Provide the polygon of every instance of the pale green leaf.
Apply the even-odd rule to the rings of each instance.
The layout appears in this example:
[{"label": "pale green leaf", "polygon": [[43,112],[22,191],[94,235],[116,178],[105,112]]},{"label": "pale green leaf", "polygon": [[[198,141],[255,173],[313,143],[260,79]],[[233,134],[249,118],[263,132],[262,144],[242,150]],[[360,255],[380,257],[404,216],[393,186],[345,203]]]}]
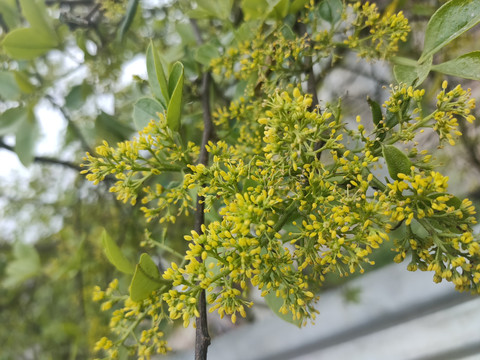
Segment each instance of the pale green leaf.
[{"label": "pale green leaf", "polygon": [[25,94],[29,94],[33,93],[36,89],[36,87],[31,83],[29,78],[28,77],[25,72],[18,71],[14,71],[13,73],[16,82],[21,91]]},{"label": "pale green leaf", "polygon": [[33,161],[34,157],[34,153],[35,143],[38,136],[39,130],[38,124],[36,120],[32,109],[28,109],[25,117],[19,125],[16,132],[15,143],[14,149],[21,163],[27,168]]},{"label": "pale green leaf", "polygon": [[184,72],[183,65],[179,62],[175,63],[169,78],[169,93],[171,90],[171,97],[168,105],[167,112],[167,124],[171,130],[175,131],[179,129],[180,125],[180,121],[182,106],[183,87],[184,79]]},{"label": "pale green leaf", "polygon": [[51,19],[47,14],[46,8],[44,2],[35,0],[19,0],[22,9],[22,13],[25,17],[29,23],[31,28],[45,37],[49,38],[55,42],[55,47],[57,44],[57,40],[55,32],[51,23]]},{"label": "pale green leaf", "polygon": [[139,130],[145,128],[152,119],[158,119],[160,113],[164,113],[165,110],[161,103],[151,98],[142,98],[135,103],[133,113],[133,118],[136,129]]},{"label": "pale green leaf", "polygon": [[197,48],[194,54],[194,57],[196,61],[203,65],[208,66],[210,65],[211,60],[220,57],[220,52],[218,49],[218,47],[211,43],[206,43]]},{"label": "pale green leaf", "polygon": [[0,71],[0,98],[4,100],[16,100],[20,97],[21,93],[20,94],[20,89],[15,79],[14,73],[7,71]]},{"label": "pale green leaf", "polygon": [[104,248],[105,253],[109,261],[120,271],[127,274],[133,274],[135,268],[133,264],[129,262],[115,242],[111,238],[104,229],[101,236],[101,241]]},{"label": "pale green leaf", "polygon": [[394,65],[393,69],[395,78],[398,83],[404,83],[408,85],[411,85],[417,78],[416,68],[414,67],[409,66],[405,65]]},{"label": "pale green leaf", "polygon": [[2,43],[6,53],[12,58],[22,60],[30,60],[42,55],[56,47],[57,43],[55,39],[35,30],[31,28],[22,28],[20,29],[16,29],[8,33],[5,37]]},{"label": "pale green leaf", "polygon": [[143,253],[140,258],[140,262],[136,266],[133,278],[130,285],[130,298],[136,302],[142,301],[152,294],[152,292],[161,287],[166,282],[161,277],[157,266],[148,254]]},{"label": "pale green leaf", "polygon": [[430,19],[427,25],[425,36],[424,48],[421,56],[419,60],[420,63],[424,62],[427,58],[435,53],[447,44],[480,22],[480,1],[476,0],[451,0],[438,9]]},{"label": "pale green leaf", "polygon": [[455,59],[433,66],[432,69],[433,70],[449,75],[475,80],[480,80],[480,51],[476,51],[469,53],[465,54]]},{"label": "pale green leaf", "polygon": [[169,100],[170,96],[164,70],[160,60],[157,52],[152,41],[147,50],[147,71],[149,83],[150,86],[154,95],[162,104],[165,107]]}]

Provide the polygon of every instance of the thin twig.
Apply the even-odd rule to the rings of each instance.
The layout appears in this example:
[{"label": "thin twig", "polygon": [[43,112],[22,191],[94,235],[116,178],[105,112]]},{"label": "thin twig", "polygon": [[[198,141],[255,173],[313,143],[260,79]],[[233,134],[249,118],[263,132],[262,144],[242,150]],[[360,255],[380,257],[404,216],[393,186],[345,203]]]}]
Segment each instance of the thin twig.
[{"label": "thin twig", "polygon": [[[203,74],[201,90],[201,99],[203,114],[204,127],[202,137],[202,142],[198,162],[199,164],[208,165],[208,153],[206,149],[207,142],[213,137],[214,130],[211,118],[210,99],[210,91],[211,75],[209,71]],[[211,341],[208,329],[206,299],[205,290],[202,290],[199,296],[198,303],[198,309],[200,316],[196,318],[195,360],[206,360],[208,347]],[[204,213],[204,197],[197,195],[194,229],[198,234],[202,233],[202,226],[205,222]],[[203,43],[199,27],[195,20],[191,19],[190,21],[194,31],[197,41],[199,45]]]},{"label": "thin twig", "polygon": [[[35,156],[33,160],[34,162],[47,164],[60,165],[65,167],[70,168],[79,172],[82,170],[80,166],[71,162],[58,159],[50,157],[39,156]],[[15,152],[14,148],[11,146],[4,143],[2,139],[0,139],[0,148],[2,148],[8,150],[12,152]]]}]

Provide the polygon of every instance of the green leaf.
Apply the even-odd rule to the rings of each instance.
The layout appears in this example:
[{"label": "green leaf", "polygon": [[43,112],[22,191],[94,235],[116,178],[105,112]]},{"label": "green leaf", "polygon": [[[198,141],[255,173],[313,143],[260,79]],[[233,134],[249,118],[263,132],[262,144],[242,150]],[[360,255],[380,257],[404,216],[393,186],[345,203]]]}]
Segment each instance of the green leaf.
[{"label": "green leaf", "polygon": [[273,8],[268,17],[272,17],[278,20],[283,20],[281,19],[285,18],[288,13],[290,2],[290,0],[281,0],[277,2],[277,3]]},{"label": "green leaf", "polygon": [[158,119],[160,113],[164,113],[165,109],[162,104],[155,100],[151,98],[142,98],[135,103],[133,113],[133,118],[136,129],[139,130],[145,128],[152,119]]},{"label": "green leaf", "polygon": [[30,60],[42,55],[56,47],[57,43],[56,40],[46,35],[31,28],[22,28],[20,29],[16,29],[8,33],[5,37],[2,43],[6,53],[12,58],[20,60]]},{"label": "green leaf", "polygon": [[121,251],[117,245],[111,238],[108,234],[104,228],[101,237],[101,241],[104,248],[105,253],[109,261],[120,271],[127,274],[133,274],[135,269],[134,265],[128,261]]},{"label": "green leaf", "polygon": [[28,77],[25,72],[15,71],[13,73],[15,80],[20,90],[25,94],[30,94],[34,92],[36,88],[30,81]]},{"label": "green leaf", "polygon": [[14,73],[6,71],[0,71],[0,98],[7,100],[15,100],[19,98],[21,94],[20,89],[15,79]]},{"label": "green leaf", "polygon": [[17,107],[15,108],[10,108],[0,115],[0,137],[7,134],[11,134],[16,132],[21,124],[26,120],[28,111],[23,107]]},{"label": "green leaf", "polygon": [[294,14],[304,9],[309,0],[294,0],[291,4],[290,6],[289,13]]},{"label": "green leaf", "polygon": [[0,13],[3,19],[3,20],[9,29],[13,29],[17,27],[19,25],[20,21],[20,15],[18,11],[17,12],[17,7],[16,0],[3,0],[1,1],[0,2]]},{"label": "green leaf", "polygon": [[416,68],[416,72],[418,77],[417,81],[415,82],[415,86],[417,87],[424,82],[430,72],[432,65],[433,56],[428,56],[423,62],[418,64]]},{"label": "green leaf", "polygon": [[119,30],[117,38],[118,41],[123,41],[124,38],[132,23],[134,18],[137,11],[139,0],[129,0],[127,7],[125,16],[124,16],[119,28]]},{"label": "green leaf", "polygon": [[341,0],[323,0],[319,6],[319,13],[322,18],[332,24],[337,23],[341,19],[341,15],[343,10],[343,4]]},{"label": "green leaf", "polygon": [[447,44],[480,22],[480,1],[476,0],[451,0],[438,9],[433,15],[428,23],[425,35],[424,49],[418,63],[424,62],[427,58],[435,53]]},{"label": "green leaf", "polygon": [[367,101],[370,107],[372,115],[372,120],[374,124],[375,124],[377,128],[380,122],[381,120],[382,122],[383,116],[382,111],[380,106],[377,102],[373,101],[370,97],[367,97]]},{"label": "green leaf", "polygon": [[204,13],[208,17],[219,18],[217,19],[226,20],[230,16],[231,10],[233,4],[233,0],[196,0],[197,4],[199,8],[199,13]]},{"label": "green leaf", "polygon": [[143,253],[140,258],[140,262],[136,266],[134,275],[130,285],[130,298],[136,302],[142,301],[152,294],[152,292],[161,287],[166,282],[161,277],[157,266],[148,254]]},{"label": "green leaf", "polygon": [[165,108],[169,100],[170,96],[164,70],[157,52],[152,41],[147,50],[147,72],[148,76],[149,84],[155,97],[159,100]]},{"label": "green leaf", "polygon": [[167,110],[167,124],[171,130],[176,131],[180,126],[180,119],[182,107],[183,84],[184,82],[184,70],[183,65],[179,62],[175,63],[169,78],[169,92],[171,95]]},{"label": "green leaf", "polygon": [[299,319],[293,319],[293,315],[290,311],[286,314],[280,313],[279,310],[282,306],[285,300],[281,297],[277,297],[275,292],[271,290],[271,292],[267,294],[264,298],[268,307],[281,319],[297,326],[297,327],[301,327],[302,323],[303,322]]},{"label": "green leaf", "polygon": [[97,137],[105,140],[110,143],[117,143],[125,140],[129,138],[133,131],[131,127],[118,120],[116,116],[112,116],[102,111],[101,111],[95,120],[95,132]]},{"label": "green leaf", "polygon": [[34,157],[34,152],[35,142],[37,138],[39,130],[38,125],[33,112],[33,109],[28,109],[25,117],[19,125],[16,132],[16,139],[14,149],[21,163],[27,168],[33,161]]},{"label": "green leaf", "polygon": [[217,58],[221,56],[220,52],[218,49],[218,47],[211,43],[207,43],[202,45],[197,48],[194,54],[194,59],[201,64],[205,66],[209,66],[212,59],[213,59]]},{"label": "green leaf", "polygon": [[475,51],[463,55],[452,60],[436,65],[432,66],[432,70],[440,72],[449,75],[475,80],[480,80],[480,51]]},{"label": "green leaf", "polygon": [[55,42],[55,45],[57,45],[57,41],[56,34],[51,23],[44,4],[40,1],[32,0],[20,0],[20,4],[22,9],[22,13],[26,19],[29,23],[31,28],[35,30],[35,32],[40,33],[44,36],[51,39]]},{"label": "green leaf", "polygon": [[13,247],[13,253],[14,259],[7,264],[5,271],[5,278],[3,282],[3,286],[8,287],[12,287],[20,285],[27,280],[37,275],[41,272],[41,267],[40,258],[37,251],[32,245],[28,245],[20,242],[16,242]]},{"label": "green leaf", "polygon": [[401,173],[406,174],[410,174],[412,164],[409,158],[399,149],[392,145],[386,145],[382,146],[382,150],[383,156],[387,164],[388,170],[390,175],[394,180],[398,180],[398,174]]},{"label": "green leaf", "polygon": [[88,83],[83,82],[82,84],[74,86],[70,89],[70,91],[65,98],[65,105],[68,109],[73,110],[79,109],[85,102],[87,98],[92,92],[92,88]]},{"label": "green leaf", "polygon": [[395,78],[398,83],[404,83],[408,85],[411,85],[417,78],[416,68],[414,67],[403,65],[394,65],[393,69]]},{"label": "green leaf", "polygon": [[264,18],[269,8],[269,4],[268,4],[267,0],[242,0],[241,4],[241,8],[243,12],[245,19],[246,20],[259,19]]}]

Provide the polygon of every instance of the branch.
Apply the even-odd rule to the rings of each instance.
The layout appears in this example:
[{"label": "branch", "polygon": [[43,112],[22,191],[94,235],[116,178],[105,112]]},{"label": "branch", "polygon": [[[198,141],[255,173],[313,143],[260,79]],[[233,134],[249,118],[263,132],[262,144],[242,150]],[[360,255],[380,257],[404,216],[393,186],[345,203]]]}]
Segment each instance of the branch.
[{"label": "branch", "polygon": [[[79,172],[82,170],[79,165],[75,164],[71,162],[58,159],[49,157],[37,156],[33,158],[34,162],[48,164],[59,165],[75,170]],[[14,148],[11,146],[4,143],[3,139],[0,139],[0,148],[2,148],[8,150],[12,152],[15,152]]]},{"label": "branch", "polygon": [[[213,137],[214,130],[211,118],[210,99],[210,90],[211,76],[210,72],[203,73],[201,92],[201,99],[203,114],[204,129],[203,130],[201,147],[198,162],[199,164],[208,165],[208,153],[206,149],[207,142]],[[206,299],[205,290],[202,290],[199,296],[198,303],[198,309],[200,316],[196,318],[195,360],[206,360],[208,347],[211,341],[208,329]],[[197,195],[196,209],[195,214],[194,229],[198,234],[202,234],[202,226],[205,222],[204,215],[204,197]],[[198,25],[194,19],[189,20],[194,30],[198,45],[202,44],[203,42]]]},{"label": "branch", "polygon": [[75,124],[73,121],[67,113],[65,109],[57,103],[55,101],[50,95],[47,95],[46,97],[54,107],[58,109],[61,112],[68,124],[71,128],[81,143],[85,151],[90,153],[92,154],[93,152],[80,130]]}]

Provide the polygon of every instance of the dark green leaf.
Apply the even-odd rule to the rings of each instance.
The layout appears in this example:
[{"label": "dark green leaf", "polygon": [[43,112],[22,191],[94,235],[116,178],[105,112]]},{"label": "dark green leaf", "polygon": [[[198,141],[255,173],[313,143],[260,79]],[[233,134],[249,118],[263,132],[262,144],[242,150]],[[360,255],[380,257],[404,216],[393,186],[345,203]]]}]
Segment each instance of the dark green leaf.
[{"label": "dark green leaf", "polygon": [[92,92],[92,88],[88,83],[83,82],[82,84],[74,86],[70,89],[70,91],[65,98],[65,105],[68,109],[73,110],[79,109],[85,102],[87,98]]},{"label": "dark green leaf", "polygon": [[343,10],[343,4],[341,0],[323,0],[319,6],[319,13],[322,18],[332,24],[337,23],[341,19],[341,15]]},{"label": "dark green leaf", "polygon": [[132,23],[134,18],[137,11],[139,0],[129,0],[127,7],[126,13],[120,25],[117,39],[121,41],[123,40],[125,35],[129,29]]},{"label": "dark green leaf", "polygon": [[37,138],[39,130],[38,125],[33,112],[33,109],[28,109],[25,117],[17,129],[16,134],[16,140],[14,149],[22,164],[27,167],[31,164],[34,158],[34,152],[35,142]]},{"label": "dark green leaf", "polygon": [[424,49],[419,60],[420,63],[424,62],[427,58],[435,53],[444,46],[474,26],[480,22],[480,1],[476,0],[451,0],[438,9],[430,19],[428,23],[425,35]]},{"label": "dark green leaf", "polygon": [[170,129],[174,131],[178,130],[180,126],[180,120],[182,107],[183,85],[184,80],[183,65],[179,62],[175,63],[169,78],[169,92],[171,89],[171,96],[170,101],[168,105],[167,112],[167,123]]},{"label": "dark green leaf", "polygon": [[101,241],[106,255],[109,261],[120,271],[127,274],[133,274],[135,269],[134,265],[128,261],[115,242],[111,238],[104,229],[101,236]]},{"label": "dark green leaf", "polygon": [[153,119],[158,119],[158,113],[164,113],[165,111],[164,107],[157,101],[153,99],[149,98],[142,98],[135,103],[133,113],[133,118],[136,129],[139,130],[143,129]]},{"label": "dark green leaf", "polygon": [[165,108],[169,100],[170,96],[164,70],[157,52],[152,41],[147,50],[147,72],[148,76],[149,84],[155,97],[159,100]]},{"label": "dark green leaf", "polygon": [[398,180],[398,174],[402,173],[405,174],[410,174],[412,164],[409,158],[399,149],[392,145],[386,145],[382,146],[382,150],[383,156],[387,164],[388,170],[390,175],[394,180]]},{"label": "dark green leaf", "polygon": [[455,59],[436,65],[432,66],[432,70],[434,70],[446,74],[474,80],[480,80],[480,51],[475,51],[470,53],[465,54]]},{"label": "dark green leaf", "polygon": [[138,302],[144,300],[162,285],[164,281],[161,277],[157,266],[148,254],[143,253],[140,258],[140,262],[136,266],[134,275],[130,285],[130,297],[133,301]]},{"label": "dark green leaf", "polygon": [[372,120],[374,124],[378,127],[378,126],[381,120],[382,122],[383,116],[382,111],[380,106],[377,102],[373,101],[370,97],[367,97],[367,101],[370,107],[372,115]]},{"label": "dark green leaf", "polygon": [[118,120],[115,116],[112,116],[102,111],[97,117],[95,121],[95,126],[96,134],[98,138],[106,140],[110,143],[115,143],[123,141],[129,138],[133,131],[131,127]]}]

